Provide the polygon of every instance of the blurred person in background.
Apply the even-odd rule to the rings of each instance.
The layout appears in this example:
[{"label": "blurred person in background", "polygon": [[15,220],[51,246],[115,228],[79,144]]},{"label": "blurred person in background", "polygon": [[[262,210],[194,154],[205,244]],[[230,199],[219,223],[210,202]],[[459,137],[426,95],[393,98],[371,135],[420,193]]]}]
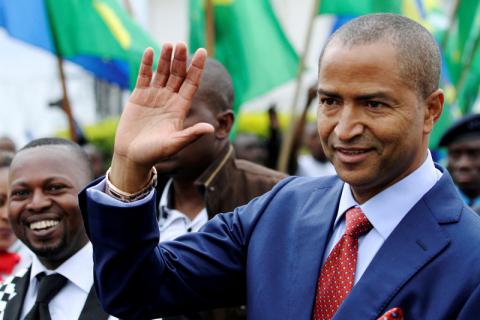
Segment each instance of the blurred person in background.
[{"label": "blurred person in background", "polygon": [[315,123],[308,123],[305,128],[304,141],[305,146],[307,147],[308,153],[298,155],[298,163],[296,175],[301,176],[309,176],[316,177],[330,175],[335,175],[336,173],[334,166],[327,158],[322,147],[317,127]]},{"label": "blurred person in background", "polygon": [[471,114],[461,118],[450,127],[444,134],[439,142],[439,146],[448,148],[448,160],[447,167],[466,204],[470,206],[478,213],[480,213],[480,114]]},{"label": "blurred person in background", "polygon": [[60,98],[49,103],[49,107],[56,108],[63,112],[69,123],[69,126],[72,126],[75,133],[75,139],[71,135],[70,139],[75,142],[83,148],[87,155],[91,163],[92,171],[93,169],[94,179],[104,175],[106,171],[105,164],[105,156],[102,151],[94,144],[90,142],[86,135],[84,131],[63,99],[64,98]]},{"label": "blurred person in background", "polygon": [[14,153],[16,152],[16,146],[15,142],[9,137],[7,136],[4,136],[0,137],[0,151],[6,151]]},{"label": "blurred person in background", "polygon": [[0,287],[0,295],[4,303],[0,305],[0,318],[7,319],[50,320],[83,319],[110,319],[99,304],[93,284],[93,271],[92,247],[85,232],[78,202],[77,194],[93,177],[89,161],[84,151],[74,142],[58,138],[44,138],[31,141],[16,154],[11,164],[9,178],[9,188],[8,213],[13,230],[18,238],[29,247],[34,254],[31,265],[8,279]]},{"label": "blurred person in background", "polygon": [[97,147],[93,144],[92,143],[88,143],[84,145],[81,146],[87,155],[90,161],[94,177],[95,178],[97,178],[104,175],[107,169],[105,166],[105,158],[103,152]]},{"label": "blurred person in background", "polygon": [[[190,110],[184,122],[186,127],[202,122],[210,123],[216,130],[212,133],[202,137],[156,165],[158,174],[157,183],[158,222],[160,233],[160,242],[175,239],[184,234],[197,231],[218,213],[227,212],[270,190],[276,182],[285,177],[285,175],[252,162],[235,158],[235,149],[228,140],[234,119],[232,107],[234,96],[232,80],[224,66],[210,57],[206,62],[201,83],[193,98]],[[188,319],[223,319],[228,320],[245,319],[245,309],[240,308],[221,309],[184,315],[165,319],[169,320]]]},{"label": "blurred person in background", "polygon": [[276,106],[273,102],[270,106],[267,111],[268,117],[268,135],[265,145],[266,143],[267,156],[265,164],[268,168],[277,169],[279,156],[282,142],[282,135],[280,127],[280,123],[277,112]]},{"label": "blurred person in background", "polygon": [[[319,176],[336,174],[333,166],[326,157],[320,142],[320,139],[317,127],[315,123],[309,123],[307,120],[308,112],[317,95],[317,87],[315,83],[307,89],[307,98],[300,117],[298,118],[294,127],[292,145],[289,158],[288,169],[289,174],[301,176]],[[304,154],[301,154],[302,146],[306,146],[308,153]]]},{"label": "blurred person in background", "polygon": [[8,276],[30,265],[32,253],[15,235],[10,224],[8,217],[7,198],[8,200],[8,176],[9,170],[14,154],[6,151],[0,151],[0,281],[2,281]]},{"label": "blurred person in background", "polygon": [[267,150],[264,142],[261,138],[256,135],[252,133],[238,133],[233,142],[233,146],[235,150],[236,157],[239,159],[243,159],[255,163],[262,165],[266,165],[267,155]]},{"label": "blurred person in background", "polygon": [[[282,142],[284,138],[281,131],[279,117],[277,111],[276,104],[274,103],[269,106],[267,111],[268,119],[268,136],[265,144],[267,152],[266,162],[266,166],[270,168],[277,168],[282,146]],[[291,145],[289,160],[287,167],[287,173],[291,175],[296,174],[298,167],[298,163],[297,158],[303,143],[303,138],[308,111],[310,106],[316,97],[316,86],[312,85],[307,91],[307,99],[300,116],[297,120],[293,130],[292,147]]]}]

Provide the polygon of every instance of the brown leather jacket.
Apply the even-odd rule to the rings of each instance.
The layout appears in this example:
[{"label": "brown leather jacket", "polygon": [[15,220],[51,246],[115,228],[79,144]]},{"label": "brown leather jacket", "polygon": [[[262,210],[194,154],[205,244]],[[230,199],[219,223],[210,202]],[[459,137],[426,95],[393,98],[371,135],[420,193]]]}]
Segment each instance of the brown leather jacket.
[{"label": "brown leather jacket", "polygon": [[[279,172],[245,160],[236,159],[233,147],[230,145],[221,156],[206,169],[195,182],[195,184],[204,197],[209,220],[218,213],[227,212],[231,211],[235,208],[247,203],[252,199],[270,190],[277,182],[286,177],[284,173]],[[205,312],[164,318],[166,320],[242,320],[246,319],[246,312],[244,307],[236,307],[238,308],[220,309]],[[169,177],[159,175],[157,187],[157,198],[159,199],[167,182]]]}]

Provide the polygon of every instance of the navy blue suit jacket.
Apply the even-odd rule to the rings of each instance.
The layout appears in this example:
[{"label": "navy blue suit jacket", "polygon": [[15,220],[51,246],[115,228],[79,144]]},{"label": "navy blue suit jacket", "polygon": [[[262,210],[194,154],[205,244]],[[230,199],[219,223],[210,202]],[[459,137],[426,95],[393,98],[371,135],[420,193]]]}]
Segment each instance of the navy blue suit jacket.
[{"label": "navy blue suit jacket", "polygon": [[[96,288],[106,311],[121,318],[141,319],[173,314],[179,311],[212,308],[246,303],[249,319],[311,319],[316,286],[324,252],[336,214],[343,182],[335,177],[324,178],[287,178],[276,185],[272,191],[229,213],[216,216],[199,232],[186,235],[173,242],[158,244],[159,233],[155,213],[156,205],[154,200],[134,208],[121,208],[102,205],[88,198],[85,191],[79,196],[85,222],[94,250]],[[480,315],[480,218],[463,204],[448,173],[444,172],[443,176],[429,192],[416,204],[387,239],[336,314],[335,319],[375,319],[391,308],[398,307],[403,309],[406,319],[478,319]]]}]

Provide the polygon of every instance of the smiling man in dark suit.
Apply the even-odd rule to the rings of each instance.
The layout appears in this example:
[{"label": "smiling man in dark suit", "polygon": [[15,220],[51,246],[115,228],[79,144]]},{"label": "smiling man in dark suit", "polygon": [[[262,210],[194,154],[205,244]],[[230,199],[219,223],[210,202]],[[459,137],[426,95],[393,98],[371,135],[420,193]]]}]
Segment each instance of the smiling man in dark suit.
[{"label": "smiling man in dark suit", "polygon": [[86,235],[78,203],[77,194],[93,177],[88,157],[79,146],[67,140],[56,138],[45,138],[32,141],[24,147],[15,155],[10,168],[8,207],[9,218],[16,236],[34,253],[32,264],[26,269],[7,279],[0,287],[0,318],[11,320],[18,319],[24,320],[105,319],[109,317],[99,304],[93,285],[92,270],[93,266],[91,245]]},{"label": "smiling man in dark suit", "polygon": [[138,319],[175,313],[179,309],[196,309],[246,303],[249,319],[376,319],[384,315],[404,315],[406,319],[474,319],[480,312],[480,218],[462,202],[448,173],[440,166],[434,164],[428,148],[430,134],[443,109],[444,94],[438,87],[440,75],[440,55],[432,35],[415,21],[389,13],[358,17],[340,28],[329,40],[320,57],[318,86],[319,100],[317,119],[322,146],[335,167],[338,177],[316,178],[287,178],[277,184],[272,191],[229,213],[216,216],[198,232],[158,245],[153,184],[155,173],[152,167],[158,160],[167,157],[199,137],[214,132],[212,126],[201,122],[185,129],[183,121],[199,82],[206,55],[204,50],[197,51],[190,68],[186,70],[186,47],[181,44],[176,46],[174,58],[171,63],[172,45],[164,45],[157,71],[152,75],[153,52],[148,49],[144,55],[136,88],[125,108],[116,134],[115,151],[109,176],[88,188],[81,196],[82,213],[94,248],[96,285],[102,302],[107,310],[121,317]]}]

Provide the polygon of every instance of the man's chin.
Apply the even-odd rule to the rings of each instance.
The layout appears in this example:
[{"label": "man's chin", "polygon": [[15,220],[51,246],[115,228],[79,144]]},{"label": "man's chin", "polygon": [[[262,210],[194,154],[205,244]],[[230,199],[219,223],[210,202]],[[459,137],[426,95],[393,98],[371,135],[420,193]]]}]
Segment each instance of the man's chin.
[{"label": "man's chin", "polygon": [[53,245],[29,245],[30,250],[35,253],[35,255],[44,259],[49,260],[55,261],[60,259],[63,254],[64,248],[65,247],[61,244]]}]

